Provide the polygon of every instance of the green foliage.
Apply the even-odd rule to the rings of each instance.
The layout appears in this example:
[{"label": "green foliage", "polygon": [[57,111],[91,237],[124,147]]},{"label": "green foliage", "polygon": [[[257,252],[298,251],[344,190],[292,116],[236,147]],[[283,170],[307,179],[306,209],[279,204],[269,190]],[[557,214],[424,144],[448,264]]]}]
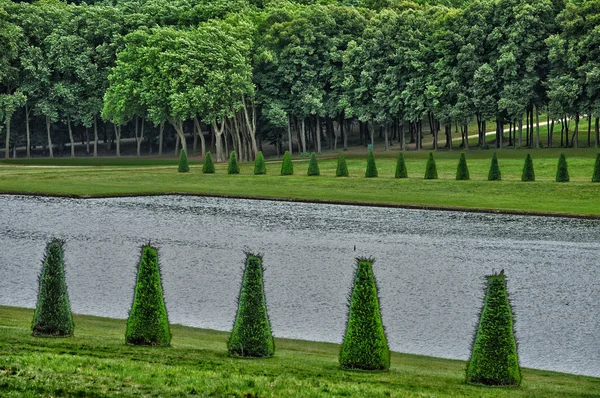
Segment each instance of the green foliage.
[{"label": "green foliage", "polygon": [[468,167],[467,165],[465,153],[461,153],[461,154],[457,169],[456,180],[469,180],[470,178]]},{"label": "green foliage", "polygon": [[348,177],[349,175],[348,169],[343,152],[340,152],[338,155],[336,172],[336,176],[339,177]]},{"label": "green foliage", "polygon": [[247,357],[271,357],[274,353],[274,340],[271,331],[264,292],[262,256],[247,253],[244,273],[238,301],[238,309],[232,332],[227,345],[231,355]]},{"label": "green foliage", "polygon": [[378,177],[378,172],[375,161],[374,154],[373,150],[369,150],[368,156],[367,159],[367,166],[365,176],[367,178],[371,178]]},{"label": "green foliage", "polygon": [[237,156],[235,151],[232,151],[229,158],[228,170],[228,174],[239,174],[240,172],[239,166],[237,160]]},{"label": "green foliage", "polygon": [[287,150],[284,154],[281,170],[281,175],[293,175],[293,167],[291,155]]},{"label": "green foliage", "polygon": [[372,269],[373,259],[357,258],[357,266],[354,278],[354,286],[350,298],[349,312],[345,336],[342,345],[339,359],[341,367],[345,369],[378,370],[388,370],[390,365],[390,354],[380,312],[376,281]]},{"label": "green foliage", "polygon": [[437,179],[438,177],[436,165],[433,155],[433,152],[430,152],[429,155],[426,166],[425,177],[423,178],[428,179]]},{"label": "green foliage", "polygon": [[525,161],[521,179],[525,182],[530,181],[535,181],[535,176],[533,164],[532,159],[530,154],[527,154],[526,160]]},{"label": "green foliage", "polygon": [[259,151],[255,160],[254,173],[254,175],[263,175],[267,174],[266,166],[265,161],[263,154]]},{"label": "green foliage", "polygon": [[125,337],[126,343],[135,345],[169,346],[171,338],[167,313],[164,301],[160,271],[158,261],[158,253],[156,248],[147,245],[143,247],[139,265],[132,307],[128,319]]},{"label": "green foliage", "polygon": [[187,156],[185,150],[181,150],[180,155],[178,168],[178,172],[189,172],[189,168]]},{"label": "green foliage", "polygon": [[402,178],[400,179],[408,178],[408,175],[406,166],[403,154],[403,152],[399,152],[396,165],[395,178]]},{"label": "green foliage", "polygon": [[593,176],[592,177],[592,182],[600,182],[600,153],[598,153],[596,158]]},{"label": "green foliage", "polygon": [[564,153],[561,153],[558,164],[556,176],[556,182],[569,182],[569,176],[567,164],[566,157]]},{"label": "green foliage", "polygon": [[488,181],[497,181],[501,180],[501,171],[500,171],[496,152],[494,152],[490,168],[488,175]]},{"label": "green foliage", "polygon": [[212,156],[211,152],[207,152],[205,156],[205,159],[202,170],[202,173],[209,174],[215,173],[215,168],[214,164],[212,160]]},{"label": "green foliage", "polygon": [[308,176],[318,176],[321,174],[320,173],[316,156],[316,155],[313,151],[310,158],[309,165],[307,173]]},{"label": "green foliage", "polygon": [[513,318],[510,303],[508,297],[504,273],[502,270],[499,275],[492,275],[487,277],[487,289],[483,308],[480,317],[479,325],[473,343],[471,357],[467,366],[467,375],[466,379],[468,383],[491,385],[520,385],[521,377],[516,344],[513,328]]},{"label": "green foliage", "polygon": [[39,290],[37,304],[34,315],[32,330],[34,336],[63,337],[72,336],[74,331],[74,325],[71,312],[66,283],[63,259],[63,242],[56,239],[47,244],[44,259],[42,272],[39,279]]}]

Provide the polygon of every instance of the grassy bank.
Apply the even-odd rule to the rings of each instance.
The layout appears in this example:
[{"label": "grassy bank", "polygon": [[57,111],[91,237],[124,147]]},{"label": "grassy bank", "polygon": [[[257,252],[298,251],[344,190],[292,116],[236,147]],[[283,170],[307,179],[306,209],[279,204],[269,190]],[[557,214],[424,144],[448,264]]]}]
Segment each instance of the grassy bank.
[{"label": "grassy bank", "polygon": [[523,385],[519,388],[490,388],[465,385],[464,380],[465,362],[393,353],[391,372],[379,373],[341,371],[338,364],[339,345],[276,338],[276,357],[258,360],[228,358],[226,351],[227,333],[176,326],[172,327],[173,339],[171,348],[130,347],[124,344],[125,321],[87,316],[75,316],[76,337],[66,339],[31,338],[30,327],[33,310],[0,306],[0,397],[65,396],[180,396],[191,395],[253,397],[282,396],[296,397],[337,396],[383,397],[387,396],[560,397],[585,397],[600,396],[600,379],[527,369],[523,370]]},{"label": "grassy bank", "polygon": [[[333,202],[491,210],[600,216],[600,205],[597,199],[600,192],[600,184],[590,183],[596,154],[595,149],[565,150],[572,182],[560,184],[554,182],[560,149],[498,151],[503,181],[488,183],[487,178],[492,151],[471,151],[466,154],[472,181],[454,181],[460,151],[435,153],[440,180],[423,180],[427,152],[405,152],[409,179],[399,180],[393,178],[397,151],[375,153],[380,178],[364,179],[366,156],[364,150],[347,154],[350,178],[335,178],[336,153],[325,154],[319,161],[321,177],[306,177],[308,160],[304,158],[295,160],[295,175],[279,177],[280,161],[267,162],[268,176],[253,176],[253,163],[240,163],[241,175],[226,175],[227,163],[217,164],[217,172],[213,175],[202,174],[199,159],[192,160],[190,173],[177,173],[176,160],[128,159],[102,159],[106,166],[96,166],[96,159],[54,160],[35,160],[4,163],[0,170],[0,192],[84,196],[106,196],[180,193]],[[520,181],[524,159],[527,152],[532,153],[536,176],[536,182],[524,183]]]}]

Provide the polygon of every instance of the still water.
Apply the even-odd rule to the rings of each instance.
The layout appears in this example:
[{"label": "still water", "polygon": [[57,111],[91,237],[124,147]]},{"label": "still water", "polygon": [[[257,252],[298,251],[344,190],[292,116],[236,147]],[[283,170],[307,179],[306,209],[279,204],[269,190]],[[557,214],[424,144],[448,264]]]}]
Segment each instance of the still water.
[{"label": "still water", "polygon": [[114,199],[70,199],[14,196],[0,196],[0,305],[35,307],[37,284],[45,243],[53,237],[64,239],[68,288],[73,312],[126,319],[132,298],[140,246],[149,241],[158,247],[166,301],[171,323],[230,331],[235,314],[245,250],[264,254],[266,298],[274,336],[341,343],[356,256],[374,256],[384,323],[392,350],[448,358],[467,359],[483,298],[485,275],[504,268],[516,318],[516,330],[522,366],[596,376],[600,375],[600,221],[559,218],[433,211],[176,196],[118,198]]}]

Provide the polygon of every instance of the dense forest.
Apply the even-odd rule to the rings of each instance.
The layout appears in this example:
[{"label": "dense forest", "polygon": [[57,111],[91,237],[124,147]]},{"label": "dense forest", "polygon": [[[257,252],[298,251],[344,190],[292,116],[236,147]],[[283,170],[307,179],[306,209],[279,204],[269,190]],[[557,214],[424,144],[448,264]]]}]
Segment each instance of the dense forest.
[{"label": "dense forest", "polygon": [[[346,149],[353,144],[372,144],[376,138],[386,150],[392,145],[422,149],[424,130],[433,136],[432,149],[451,148],[452,132],[462,134],[462,147],[468,147],[468,125],[476,122],[480,147],[487,147],[485,132],[494,126],[498,133],[493,146],[551,146],[554,131],[564,134],[564,146],[578,146],[580,133],[586,130],[588,146],[598,145],[600,108],[600,0],[571,1],[549,0],[398,1],[394,0],[299,1],[267,0],[113,0],[67,3],[56,0],[42,0],[32,3],[0,0],[0,130],[5,158],[20,156],[122,155],[121,142],[129,142],[137,155],[163,154],[167,147],[202,154],[212,150],[220,162],[234,149],[242,160],[250,160],[267,144],[273,154]],[[549,122],[547,142],[540,139],[540,114]],[[568,120],[574,120],[574,130],[570,131]]]}]

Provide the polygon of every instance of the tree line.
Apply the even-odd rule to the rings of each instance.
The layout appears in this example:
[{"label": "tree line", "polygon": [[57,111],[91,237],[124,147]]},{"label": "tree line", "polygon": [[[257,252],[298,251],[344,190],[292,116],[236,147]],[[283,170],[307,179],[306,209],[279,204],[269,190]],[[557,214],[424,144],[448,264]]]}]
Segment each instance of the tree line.
[{"label": "tree line", "polygon": [[[79,142],[84,144],[87,152],[97,157],[102,140],[120,157],[122,137],[136,142],[136,155],[141,156],[143,142],[150,153],[162,154],[165,144],[187,151],[190,138],[194,153],[212,151],[221,162],[233,149],[242,161],[254,159],[264,144],[275,146],[273,152],[320,153],[324,149],[347,149],[350,144],[373,144],[379,138],[386,150],[395,142],[402,148],[413,142],[416,149],[423,149],[424,129],[433,136],[432,149],[452,148],[453,133],[460,132],[462,148],[468,148],[469,124],[476,122],[480,147],[487,147],[486,132],[495,124],[495,146],[551,146],[560,124],[561,145],[578,147],[580,132],[587,128],[587,144],[598,146],[600,107],[600,0],[569,1],[553,0],[400,1],[392,0],[359,0],[321,2],[270,0],[118,0],[76,4],[45,0],[30,3],[0,0],[0,126],[6,159],[24,147],[26,157],[31,157],[31,147],[41,148],[49,158],[69,147],[72,157]],[[540,115],[545,115],[548,126],[547,143],[540,136]],[[574,131],[569,131],[570,119],[575,121]]]}]

